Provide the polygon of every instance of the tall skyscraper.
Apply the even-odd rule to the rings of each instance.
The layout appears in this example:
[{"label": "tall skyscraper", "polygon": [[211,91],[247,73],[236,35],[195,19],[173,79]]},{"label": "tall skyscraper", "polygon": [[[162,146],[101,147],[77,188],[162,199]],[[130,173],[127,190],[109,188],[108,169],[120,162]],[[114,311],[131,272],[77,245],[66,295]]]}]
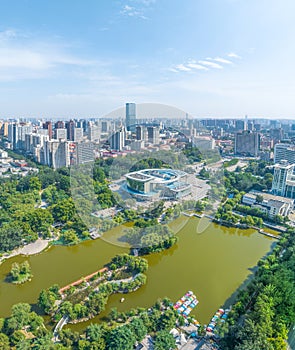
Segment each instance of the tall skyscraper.
[{"label": "tall skyscraper", "polygon": [[136,104],[134,103],[126,103],[126,127],[128,131],[135,132],[136,124]]}]

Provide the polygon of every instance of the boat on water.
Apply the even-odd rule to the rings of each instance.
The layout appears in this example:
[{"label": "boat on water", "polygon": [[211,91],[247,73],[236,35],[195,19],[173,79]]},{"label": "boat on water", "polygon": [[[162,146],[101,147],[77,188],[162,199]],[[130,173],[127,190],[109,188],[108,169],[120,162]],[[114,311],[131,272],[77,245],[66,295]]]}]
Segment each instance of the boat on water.
[{"label": "boat on water", "polygon": [[225,310],[221,308],[219,309],[218,309],[214,315],[206,328],[207,332],[212,333],[214,333],[214,331],[219,322],[225,322],[228,316],[229,311],[230,313],[230,309]]},{"label": "boat on water", "polygon": [[193,309],[193,308],[197,306],[199,302],[196,297],[192,291],[188,291],[185,295],[180,298],[173,306],[175,310],[184,317],[188,317],[188,316],[191,312]]}]

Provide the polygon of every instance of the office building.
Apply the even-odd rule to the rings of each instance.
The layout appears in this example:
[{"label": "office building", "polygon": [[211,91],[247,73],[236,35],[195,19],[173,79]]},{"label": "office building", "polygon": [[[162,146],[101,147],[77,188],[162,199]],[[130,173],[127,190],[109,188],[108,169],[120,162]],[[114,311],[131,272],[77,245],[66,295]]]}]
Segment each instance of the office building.
[{"label": "office building", "polygon": [[260,136],[257,132],[243,131],[241,132],[236,133],[235,138],[235,154],[240,155],[257,157],[258,155],[259,150],[260,146]]},{"label": "office building", "polygon": [[134,103],[126,103],[126,125],[127,131],[135,132],[136,124],[136,104]]}]

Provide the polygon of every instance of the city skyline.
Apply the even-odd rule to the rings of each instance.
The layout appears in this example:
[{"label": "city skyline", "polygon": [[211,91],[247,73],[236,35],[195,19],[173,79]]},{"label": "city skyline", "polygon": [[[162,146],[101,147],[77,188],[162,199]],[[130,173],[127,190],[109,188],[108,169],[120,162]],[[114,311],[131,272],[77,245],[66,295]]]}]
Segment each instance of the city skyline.
[{"label": "city skyline", "polygon": [[22,2],[2,1],[0,36],[0,79],[1,101],[0,117],[42,117],[63,118],[104,116],[129,101],[139,103],[161,103],[174,106],[196,117],[212,117],[243,118],[246,113],[251,118],[293,119],[295,107],[293,96],[295,72],[293,65],[295,52],[292,42],[295,32],[292,16],[295,6],[291,0],[271,1],[210,0],[206,2],[187,0],[183,2],[163,0],[139,0],[88,2],[52,1],[47,3],[28,0]]}]

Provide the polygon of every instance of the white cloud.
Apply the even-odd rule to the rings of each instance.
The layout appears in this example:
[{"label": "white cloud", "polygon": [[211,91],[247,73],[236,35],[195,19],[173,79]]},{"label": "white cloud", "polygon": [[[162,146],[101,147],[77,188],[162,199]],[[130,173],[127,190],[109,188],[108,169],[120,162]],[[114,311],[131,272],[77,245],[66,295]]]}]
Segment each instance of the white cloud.
[{"label": "white cloud", "polygon": [[193,63],[189,63],[186,65],[190,68],[200,70],[209,70],[208,68],[203,66],[199,64]]},{"label": "white cloud", "polygon": [[11,39],[17,37],[17,32],[13,29],[7,29],[1,32],[0,33],[0,42],[2,41]]},{"label": "white cloud", "polygon": [[68,44],[64,45],[51,43],[46,40],[34,41],[32,37],[8,28],[7,30],[0,32],[0,81],[7,81],[31,79],[38,79],[47,77],[58,71],[58,68],[68,66],[74,66],[81,67],[97,65],[97,62],[79,58],[73,55],[68,52]]},{"label": "white cloud", "polygon": [[121,11],[125,12],[129,12],[134,10],[134,7],[132,7],[128,5],[124,5],[123,10]]},{"label": "white cloud", "polygon": [[14,48],[5,47],[3,48],[0,47],[0,68],[18,68],[34,70],[45,70],[58,65],[81,65],[83,66],[92,64],[93,62],[76,58],[62,53],[54,52],[39,51],[36,49]]},{"label": "white cloud", "polygon": [[233,52],[232,52],[227,55],[227,56],[231,58],[235,58],[239,59],[242,57]]},{"label": "white cloud", "polygon": [[180,71],[176,70],[178,69],[172,68],[167,69],[172,72],[177,73]]},{"label": "white cloud", "polygon": [[156,3],[156,0],[127,0],[127,3],[123,6],[121,11],[120,12],[121,14],[126,16],[138,18],[145,20],[149,18],[146,16],[146,12],[150,10],[152,7],[152,5]]},{"label": "white cloud", "polygon": [[149,6],[156,3],[156,0],[131,0],[134,2],[141,4],[145,6]]},{"label": "white cloud", "polygon": [[147,19],[147,18],[144,14],[144,10],[142,9],[137,8],[132,6],[130,6],[127,4],[123,6],[123,8],[120,13],[126,16],[132,17],[136,17],[142,19]]},{"label": "white cloud", "polygon": [[211,58],[213,59],[209,58],[209,59],[213,60],[213,61],[225,64],[233,64],[233,62],[229,60],[219,57],[215,57],[217,58]]},{"label": "white cloud", "polygon": [[223,69],[223,65],[222,67],[220,64],[209,61],[204,60],[201,60],[197,62],[200,63],[202,65],[209,66],[207,67],[218,69]]},{"label": "white cloud", "polygon": [[180,64],[176,66],[176,69],[180,71],[191,71],[191,69],[183,64]]}]

